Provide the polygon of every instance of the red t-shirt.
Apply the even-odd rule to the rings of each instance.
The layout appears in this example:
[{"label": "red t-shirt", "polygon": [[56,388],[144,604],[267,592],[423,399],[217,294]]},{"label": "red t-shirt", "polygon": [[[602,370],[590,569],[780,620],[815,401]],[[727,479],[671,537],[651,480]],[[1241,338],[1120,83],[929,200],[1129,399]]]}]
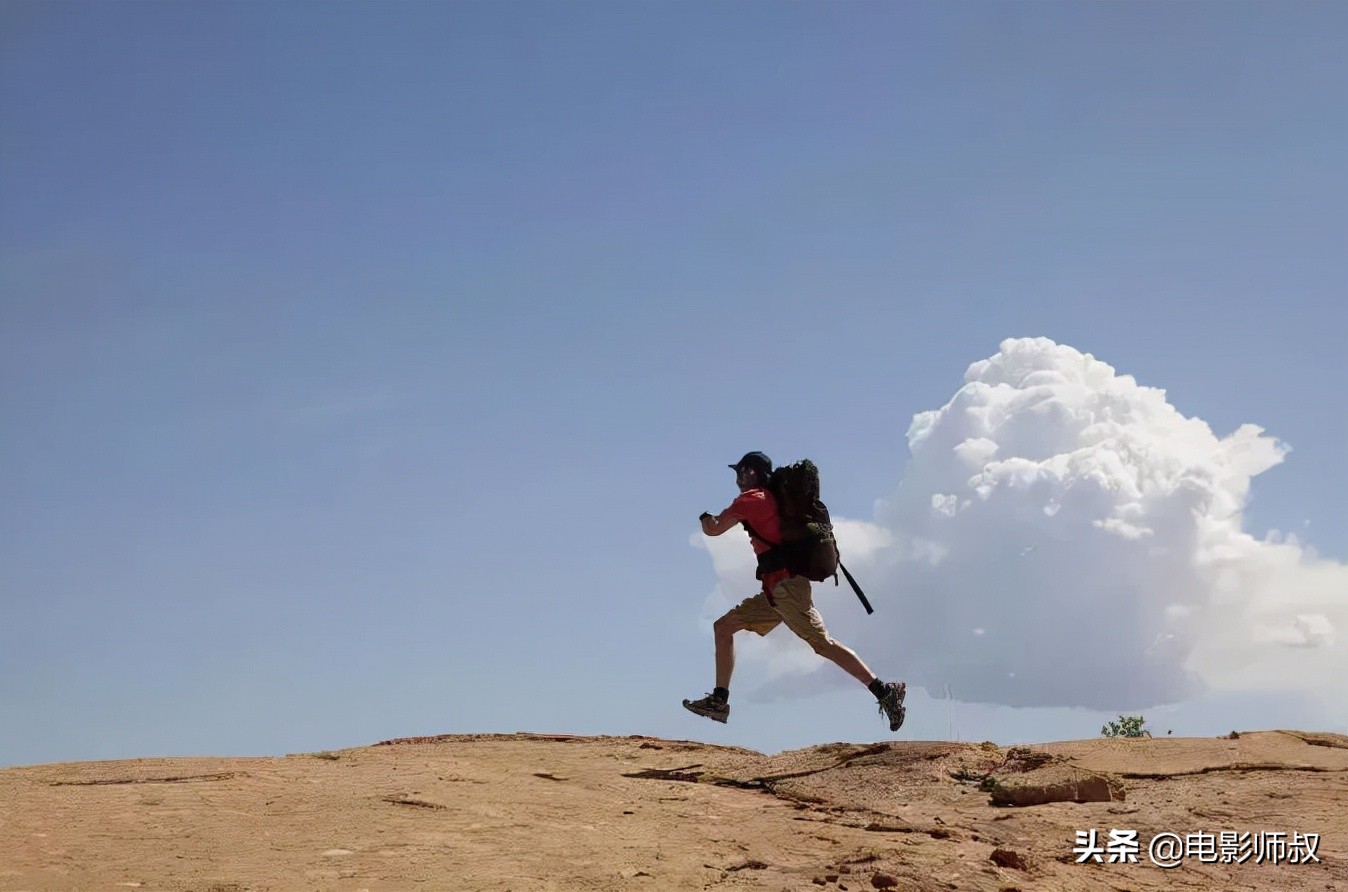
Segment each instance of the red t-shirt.
[{"label": "red t-shirt", "polygon": [[771,492],[765,489],[751,489],[740,494],[727,509],[737,518],[748,523],[758,535],[751,535],[751,542],[756,554],[760,554],[768,550],[780,540],[780,527],[775,500]]},{"label": "red t-shirt", "polygon": [[[740,494],[727,509],[736,517],[748,523],[757,535],[750,534],[751,543],[756,554],[762,554],[781,541],[780,525],[775,499],[769,490],[759,488],[746,491]],[[770,593],[777,584],[791,575],[789,571],[780,570],[766,574],[762,579],[764,593]]]}]

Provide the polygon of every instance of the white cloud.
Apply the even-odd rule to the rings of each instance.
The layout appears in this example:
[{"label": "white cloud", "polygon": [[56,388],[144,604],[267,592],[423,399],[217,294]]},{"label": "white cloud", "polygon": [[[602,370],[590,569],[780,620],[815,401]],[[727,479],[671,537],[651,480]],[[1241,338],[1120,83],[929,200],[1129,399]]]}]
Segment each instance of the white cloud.
[{"label": "white cloud", "polygon": [[[1283,691],[1315,698],[1340,722],[1348,720],[1348,697],[1337,682],[1348,670],[1348,565],[1321,559],[1293,537],[1257,539],[1242,530],[1242,512],[1254,477],[1283,461],[1288,448],[1253,424],[1219,437],[1200,419],[1182,416],[1159,389],[1143,386],[1091,356],[1042,338],[1004,341],[996,355],[972,364],[949,403],[914,417],[907,436],[911,457],[897,491],[877,504],[875,521],[838,520],[841,551],[878,610],[869,618],[832,596],[833,586],[815,586],[831,629],[870,662],[938,695],[949,686],[964,700],[1004,705],[1136,709],[1227,691]],[[752,558],[746,544],[727,535],[710,546],[720,579],[752,592]]]}]

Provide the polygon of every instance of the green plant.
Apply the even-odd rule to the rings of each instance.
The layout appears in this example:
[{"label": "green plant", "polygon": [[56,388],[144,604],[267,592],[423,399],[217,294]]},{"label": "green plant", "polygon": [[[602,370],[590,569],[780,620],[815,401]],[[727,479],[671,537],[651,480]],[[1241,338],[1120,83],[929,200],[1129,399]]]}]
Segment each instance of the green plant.
[{"label": "green plant", "polygon": [[1144,730],[1145,720],[1142,715],[1125,715],[1121,714],[1116,721],[1111,721],[1102,727],[1101,734],[1106,737],[1116,737],[1137,738],[1150,735]]}]

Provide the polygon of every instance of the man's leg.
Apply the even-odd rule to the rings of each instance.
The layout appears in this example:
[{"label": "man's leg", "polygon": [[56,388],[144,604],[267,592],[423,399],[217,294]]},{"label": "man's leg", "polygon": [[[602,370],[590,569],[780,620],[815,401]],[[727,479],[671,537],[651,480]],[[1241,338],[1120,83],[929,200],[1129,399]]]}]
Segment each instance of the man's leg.
[{"label": "man's leg", "polygon": [[906,713],[903,703],[906,687],[905,683],[883,683],[853,650],[830,636],[823,623],[822,617],[814,607],[809,581],[800,577],[792,577],[774,588],[773,594],[778,603],[778,609],[789,628],[810,645],[815,652],[833,662],[868,688],[877,699],[881,710],[888,720],[891,731],[896,731],[903,723]]},{"label": "man's leg", "polygon": [[866,686],[876,698],[881,712],[887,718],[891,732],[899,730],[906,717],[906,709],[903,704],[907,685],[902,682],[884,683],[872,672],[853,650],[830,637],[822,644],[812,644],[816,652],[832,661]]},{"label": "man's leg", "polygon": [[847,646],[829,637],[820,642],[812,642],[812,646],[816,653],[830,660],[864,685],[868,686],[878,678],[853,650]]},{"label": "man's leg", "polygon": [[715,622],[713,627],[715,644],[715,682],[717,687],[728,691],[734,667],[734,648],[733,635],[748,628],[739,617],[735,609],[724,615]]},{"label": "man's leg", "polygon": [[683,705],[692,712],[722,723],[727,721],[729,713],[729,685],[734,666],[733,636],[738,632],[752,629],[760,634],[765,634],[782,621],[769,604],[765,596],[761,593],[747,599],[714,622],[713,628],[715,645],[715,670],[716,686],[712,692],[699,700],[684,700]]}]

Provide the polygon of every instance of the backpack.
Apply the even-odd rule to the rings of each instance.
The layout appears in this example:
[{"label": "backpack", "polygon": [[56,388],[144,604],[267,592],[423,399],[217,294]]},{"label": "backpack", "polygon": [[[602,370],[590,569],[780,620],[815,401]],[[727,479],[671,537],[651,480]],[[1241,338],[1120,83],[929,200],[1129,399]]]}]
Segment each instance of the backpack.
[{"label": "backpack", "polygon": [[815,581],[823,581],[831,577],[836,581],[839,558],[828,509],[820,499],[820,483],[818,469],[808,458],[792,464],[777,468],[769,478],[769,488],[777,502],[782,541],[777,547],[781,552],[782,566],[793,573]]},{"label": "backpack", "polygon": [[[757,576],[761,579],[767,573],[783,569],[816,582],[821,582],[831,577],[837,586],[837,572],[841,570],[869,615],[874,609],[840,559],[828,509],[821,500],[818,468],[811,460],[804,459],[795,463],[779,467],[771,473],[767,487],[776,501],[782,541],[759,556]],[[754,537],[771,542],[758,534],[745,521],[743,525]]]}]

